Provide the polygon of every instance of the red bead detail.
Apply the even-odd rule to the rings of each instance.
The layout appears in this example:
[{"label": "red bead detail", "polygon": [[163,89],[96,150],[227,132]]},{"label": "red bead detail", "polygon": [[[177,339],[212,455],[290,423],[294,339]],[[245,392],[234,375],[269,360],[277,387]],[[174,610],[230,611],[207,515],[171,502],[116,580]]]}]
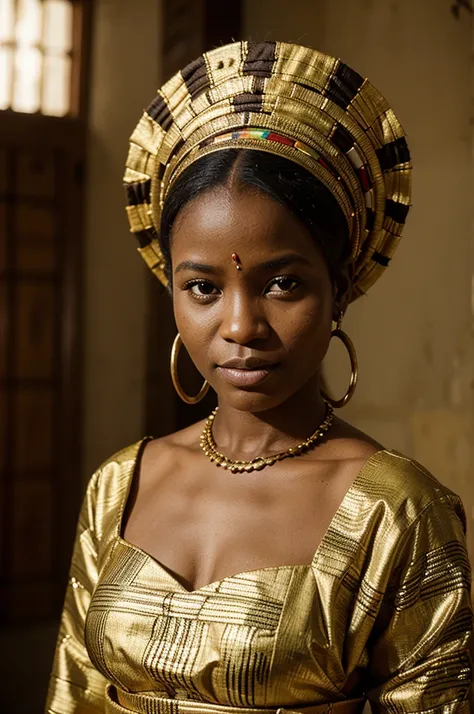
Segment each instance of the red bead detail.
[{"label": "red bead detail", "polygon": [[235,253],[233,253],[232,256],[232,260],[237,263],[239,263],[241,262],[237,254]]},{"label": "red bead detail", "polygon": [[270,133],[267,137],[267,139],[273,141],[290,146],[293,146],[295,142],[294,140],[277,134],[272,132],[270,132]]}]

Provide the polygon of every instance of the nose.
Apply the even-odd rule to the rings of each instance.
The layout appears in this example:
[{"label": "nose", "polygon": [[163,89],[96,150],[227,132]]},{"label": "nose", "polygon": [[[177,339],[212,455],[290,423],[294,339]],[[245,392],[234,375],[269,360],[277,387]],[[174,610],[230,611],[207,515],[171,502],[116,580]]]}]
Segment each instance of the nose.
[{"label": "nose", "polygon": [[223,301],[223,313],[220,328],[220,335],[222,339],[244,345],[256,340],[266,339],[270,335],[271,329],[266,317],[261,301],[259,297],[252,298],[239,293],[235,293]]}]

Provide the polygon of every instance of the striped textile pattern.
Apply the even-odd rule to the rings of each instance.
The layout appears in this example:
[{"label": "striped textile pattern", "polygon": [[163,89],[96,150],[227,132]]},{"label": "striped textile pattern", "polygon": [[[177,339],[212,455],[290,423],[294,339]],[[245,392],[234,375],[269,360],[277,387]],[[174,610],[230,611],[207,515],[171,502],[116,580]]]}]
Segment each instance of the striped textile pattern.
[{"label": "striped textile pattern", "polygon": [[[255,714],[299,714],[307,707],[327,706],[327,714],[357,697],[367,698],[373,711],[388,714],[423,712],[434,714],[466,714],[474,710],[472,699],[473,625],[470,598],[471,571],[465,543],[466,519],[460,498],[411,460],[391,451],[378,451],[361,470],[344,497],[309,564],[264,567],[235,573],[190,591],[164,565],[120,535],[123,516],[145,440],[114,454],[96,473],[90,483],[80,516],[46,708],[48,714],[115,712],[145,714]],[[340,714],[357,714],[343,709]]]},{"label": "striped textile pattern", "polygon": [[[237,42],[211,51],[198,58],[164,84],[140,120],[131,137],[124,178],[130,227],[138,241],[140,254],[162,283],[168,285],[159,243],[159,228],[162,209],[169,189],[189,165],[206,154],[228,148],[252,149],[278,154],[295,162],[310,171],[334,194],[347,220],[351,241],[353,283],[352,300],[365,293],[384,271],[398,246],[409,208],[411,192],[411,162],[404,131],[389,104],[373,85],[341,61],[309,48],[278,42]],[[268,140],[268,135],[279,136],[279,141]]]}]

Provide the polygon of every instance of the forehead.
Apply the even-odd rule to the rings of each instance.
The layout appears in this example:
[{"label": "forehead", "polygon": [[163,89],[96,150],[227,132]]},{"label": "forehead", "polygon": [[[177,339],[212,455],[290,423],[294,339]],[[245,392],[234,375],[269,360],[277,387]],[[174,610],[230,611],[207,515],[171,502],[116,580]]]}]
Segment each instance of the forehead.
[{"label": "forehead", "polygon": [[172,233],[171,249],[173,262],[182,259],[183,255],[189,252],[197,253],[208,262],[211,260],[228,259],[233,252],[237,252],[242,259],[256,260],[278,251],[290,250],[300,252],[308,259],[320,260],[320,251],[315,241],[303,224],[290,210],[262,192],[254,189],[238,190],[234,188],[222,187],[202,194],[186,205],[177,218]]}]

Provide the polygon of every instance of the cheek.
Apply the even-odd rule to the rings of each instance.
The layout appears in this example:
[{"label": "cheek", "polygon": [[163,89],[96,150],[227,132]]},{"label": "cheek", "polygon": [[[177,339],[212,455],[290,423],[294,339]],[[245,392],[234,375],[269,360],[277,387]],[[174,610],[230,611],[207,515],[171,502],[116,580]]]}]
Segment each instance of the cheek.
[{"label": "cheek", "polygon": [[298,328],[293,337],[287,345],[287,351],[291,356],[290,361],[297,370],[302,374],[308,372],[312,372],[320,367],[328,350],[330,341],[331,327],[331,323],[323,323],[319,320],[313,320],[310,316],[306,321],[302,321],[297,327]]},{"label": "cheek", "polygon": [[185,342],[188,335],[192,335],[195,329],[195,320],[193,319],[192,312],[189,308],[189,297],[186,292],[175,288],[173,292],[173,308],[176,325],[179,332],[184,342]]},{"label": "cheek", "polygon": [[187,292],[175,289],[173,293],[173,307],[175,320],[178,332],[180,333],[183,343],[191,357],[195,360],[202,351],[208,348],[211,331],[211,323],[208,312],[203,306],[192,304]]},{"label": "cheek", "polygon": [[325,354],[329,342],[332,325],[332,302],[315,298],[310,298],[299,305],[295,305],[295,309],[285,313],[285,318],[281,325],[281,337],[290,351],[303,351],[312,354],[315,360],[319,354]]}]

